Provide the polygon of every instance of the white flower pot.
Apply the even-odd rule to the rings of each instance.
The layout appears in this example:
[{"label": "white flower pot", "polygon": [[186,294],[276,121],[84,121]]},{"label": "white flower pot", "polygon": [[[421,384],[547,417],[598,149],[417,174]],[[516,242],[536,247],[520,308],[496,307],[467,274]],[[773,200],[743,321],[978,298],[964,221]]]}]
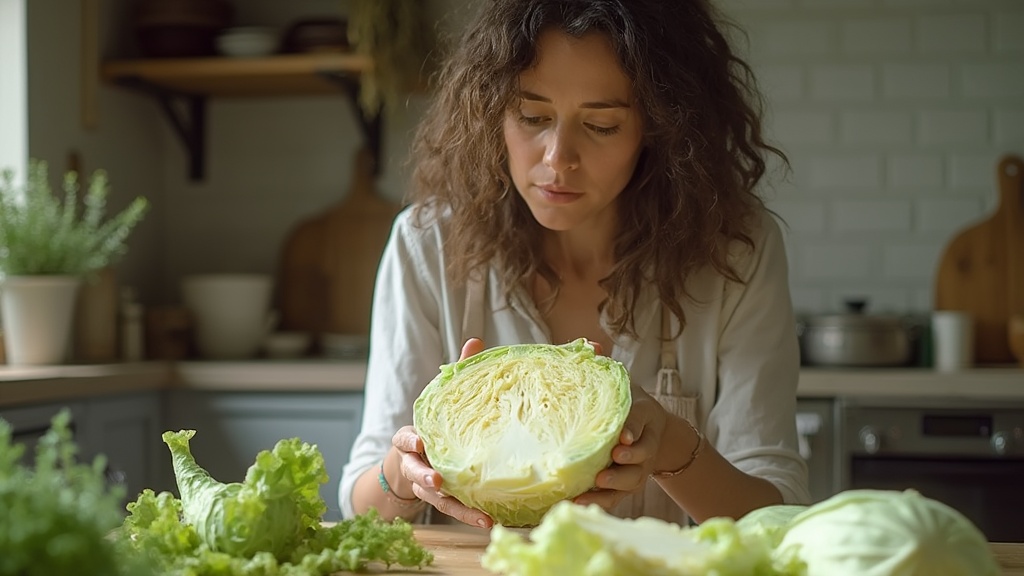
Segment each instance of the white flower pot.
[{"label": "white flower pot", "polygon": [[9,276],[0,283],[0,310],[7,363],[13,365],[44,365],[61,364],[67,360],[77,292],[81,279],[76,276],[50,275],[34,276]]}]

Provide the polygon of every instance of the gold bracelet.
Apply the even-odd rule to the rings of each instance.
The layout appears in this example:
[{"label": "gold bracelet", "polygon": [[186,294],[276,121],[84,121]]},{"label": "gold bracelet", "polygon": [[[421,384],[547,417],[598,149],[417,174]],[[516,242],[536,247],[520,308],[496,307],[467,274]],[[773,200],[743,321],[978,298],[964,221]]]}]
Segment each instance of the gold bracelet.
[{"label": "gold bracelet", "polygon": [[681,474],[687,470],[695,461],[699,455],[705,442],[705,437],[689,420],[683,419],[694,432],[697,436],[697,443],[688,460],[682,466],[675,470],[667,471],[656,471],[651,474],[651,478],[670,478]]},{"label": "gold bracelet", "polygon": [[424,501],[415,496],[408,499],[400,497],[396,494],[390,486],[384,474],[384,463],[382,459],[379,468],[378,481],[383,491],[390,502],[400,508],[410,508],[423,505]]}]

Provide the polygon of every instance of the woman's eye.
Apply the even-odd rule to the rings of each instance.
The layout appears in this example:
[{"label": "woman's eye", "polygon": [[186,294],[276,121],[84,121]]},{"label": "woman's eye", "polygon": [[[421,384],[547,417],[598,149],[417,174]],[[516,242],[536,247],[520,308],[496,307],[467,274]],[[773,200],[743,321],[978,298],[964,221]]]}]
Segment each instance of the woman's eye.
[{"label": "woman's eye", "polygon": [[517,116],[519,122],[525,125],[530,126],[534,126],[542,124],[547,118],[543,116],[532,116],[519,112]]},{"label": "woman's eye", "polygon": [[595,133],[602,136],[610,136],[615,134],[619,132],[621,128],[618,126],[605,127],[591,124],[587,124],[587,127]]}]

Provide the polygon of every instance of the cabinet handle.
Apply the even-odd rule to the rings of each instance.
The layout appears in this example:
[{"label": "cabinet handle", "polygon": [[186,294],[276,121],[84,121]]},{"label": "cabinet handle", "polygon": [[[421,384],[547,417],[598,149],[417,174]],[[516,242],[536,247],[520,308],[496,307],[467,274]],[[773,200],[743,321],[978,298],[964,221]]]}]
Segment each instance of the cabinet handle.
[{"label": "cabinet handle", "polygon": [[104,471],[104,476],[109,484],[127,486],[127,473],[121,469],[112,467],[108,464]]},{"label": "cabinet handle", "polygon": [[798,438],[798,450],[801,457],[805,460],[809,460],[812,455],[810,439],[821,431],[822,425],[822,418],[819,414],[813,413],[796,413],[796,423]]}]

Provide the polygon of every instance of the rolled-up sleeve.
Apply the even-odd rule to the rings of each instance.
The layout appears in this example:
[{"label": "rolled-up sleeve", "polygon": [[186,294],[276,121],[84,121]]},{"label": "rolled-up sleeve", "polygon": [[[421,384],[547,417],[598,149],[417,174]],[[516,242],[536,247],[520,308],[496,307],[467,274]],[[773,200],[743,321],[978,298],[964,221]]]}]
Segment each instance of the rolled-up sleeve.
[{"label": "rolled-up sleeve", "polygon": [[795,419],[797,386],[799,375],[799,349],[789,287],[787,259],[782,235],[777,222],[766,213],[754,235],[755,250],[743,249],[734,253],[736,267],[744,283],[726,282],[718,350],[717,398],[708,418],[708,432],[714,439],[717,449],[741,471],[770,481],[780,491],[786,503],[806,503],[810,501],[807,485],[807,468],[798,451]]}]

